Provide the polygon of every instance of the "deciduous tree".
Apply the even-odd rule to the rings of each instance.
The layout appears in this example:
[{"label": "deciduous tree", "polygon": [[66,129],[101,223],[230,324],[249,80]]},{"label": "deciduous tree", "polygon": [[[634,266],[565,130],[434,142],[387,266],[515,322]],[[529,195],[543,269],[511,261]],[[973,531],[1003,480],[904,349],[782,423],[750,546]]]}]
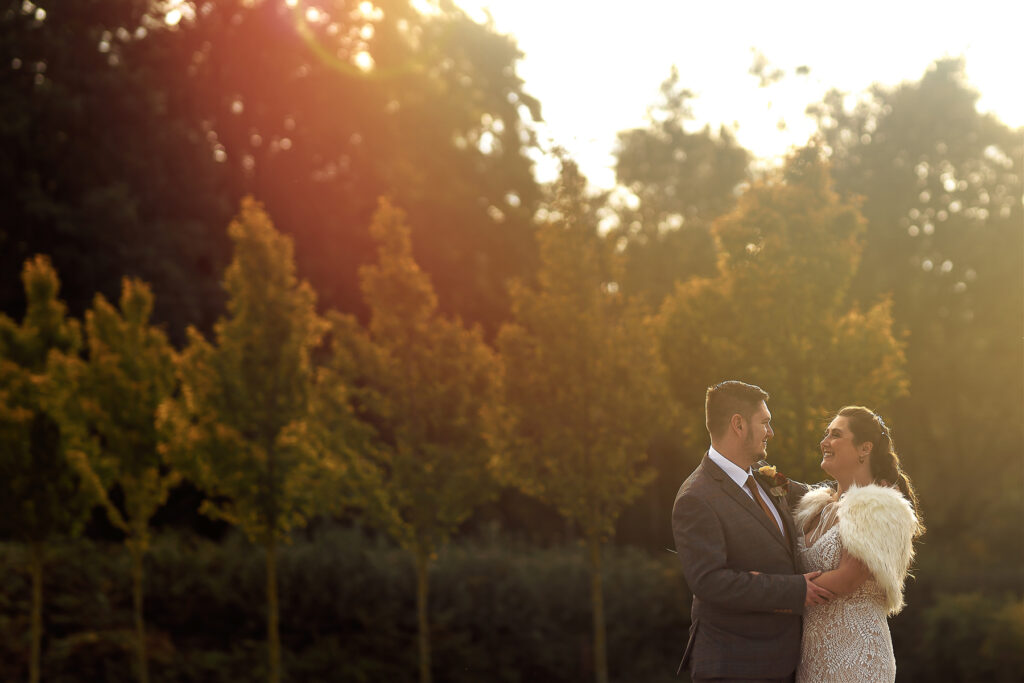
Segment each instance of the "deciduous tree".
[{"label": "deciduous tree", "polygon": [[920,79],[892,87],[876,86],[857,99],[835,91],[809,110],[816,116],[839,191],[861,195],[866,223],[863,259],[850,295],[864,304],[891,292],[896,329],[908,334],[907,363],[912,393],[893,407],[892,421],[928,508],[930,546],[937,555],[964,563],[959,570],[969,574],[978,566],[1019,566],[1024,560],[1024,540],[1009,523],[1024,514],[1020,492],[1024,484],[1024,460],[1009,456],[972,515],[963,515],[946,473],[962,467],[965,453],[1015,453],[1020,430],[993,429],[992,424],[1020,424],[1024,379],[1024,353],[1019,342],[1024,335],[1024,203],[1024,130],[1009,127],[994,114],[978,111],[979,94],[968,83],[962,59],[941,59],[930,66]]},{"label": "deciduous tree", "polygon": [[681,283],[662,308],[661,344],[673,391],[690,417],[687,429],[692,453],[706,445],[702,406],[706,387],[724,379],[741,379],[755,383],[770,393],[775,433],[772,450],[784,471],[811,481],[820,479],[816,447],[828,416],[840,406],[856,402],[883,410],[907,391],[903,342],[894,334],[889,301],[883,300],[864,310],[848,305],[849,288],[860,258],[863,219],[855,206],[836,195],[826,165],[818,159],[819,151],[811,146],[794,154],[780,176],[755,185],[743,195],[736,210],[715,222],[714,233],[720,249],[718,276]]},{"label": "deciduous tree", "polygon": [[210,494],[203,510],[212,516],[230,521],[265,548],[269,681],[276,683],[282,678],[278,627],[277,546],[292,528],[304,525],[313,514],[325,507],[330,490],[333,454],[317,449],[322,440],[310,438],[315,387],[311,353],[320,343],[327,324],[315,312],[315,292],[295,275],[291,240],[277,233],[260,204],[247,198],[228,230],[236,251],[224,279],[229,298],[227,315],[216,324],[212,344],[190,327],[189,344],[181,359],[182,400],[165,406],[162,425],[170,433],[179,435],[175,448],[187,473]]},{"label": "deciduous tree", "polygon": [[[0,182],[5,188],[0,198],[0,271],[13,271],[34,253],[47,253],[62,276],[66,301],[72,314],[83,315],[97,292],[115,300],[123,276],[139,277],[150,283],[157,295],[155,320],[167,324],[171,335],[181,341],[188,323],[207,330],[223,304],[216,276],[227,260],[228,246],[221,229],[231,215],[223,165],[216,162],[182,78],[194,55],[175,49],[181,34],[164,20],[172,4],[150,0],[78,0],[74,2],[5,3],[0,16],[0,61],[7,66],[0,87]],[[1,283],[0,310],[20,314],[21,304],[16,286]]]},{"label": "deciduous tree", "polygon": [[585,193],[584,180],[572,162],[565,160],[550,221],[539,230],[541,262],[538,286],[515,285],[512,292],[514,321],[502,328],[497,342],[504,361],[508,426],[507,449],[500,461],[504,474],[527,492],[554,506],[582,531],[590,561],[595,675],[600,683],[608,680],[602,577],[602,545],[613,535],[615,522],[624,507],[640,495],[655,473],[645,465],[648,444],[668,410],[668,398],[652,325],[638,305],[619,291],[619,271],[611,245],[598,234],[595,207]]},{"label": "deciduous tree", "polygon": [[58,299],[59,279],[46,256],[38,256],[24,263],[22,278],[27,301],[26,313],[20,325],[0,313],[0,479],[4,482],[5,494],[0,497],[0,524],[5,535],[28,545],[30,552],[32,599],[29,670],[31,683],[39,682],[42,633],[43,577],[46,545],[58,537],[79,532],[93,501],[80,477],[67,458],[68,440],[57,419],[61,406],[75,394],[74,387],[60,380],[63,364],[78,353],[81,343],[80,324],[67,317],[64,303]]},{"label": "deciduous tree", "polygon": [[608,234],[623,252],[624,268],[621,285],[627,294],[640,296],[655,308],[674,288],[674,283],[695,276],[710,276],[714,273],[715,249],[710,230],[712,221],[735,206],[737,188],[748,179],[749,153],[738,144],[728,128],[722,127],[716,134],[707,126],[700,130],[687,129],[692,116],[689,102],[695,95],[680,84],[678,72],[674,67],[671,76],[662,84],[660,100],[648,110],[648,126],[619,132],[616,155],[616,180],[633,194],[636,203],[617,207],[618,226]]},{"label": "deciduous tree", "polygon": [[459,320],[442,318],[430,279],[415,262],[404,213],[382,200],[370,230],[378,245],[378,262],[361,270],[362,289],[371,313],[368,348],[365,338],[360,344],[366,382],[376,398],[364,404],[381,437],[378,447],[389,513],[382,521],[387,531],[412,555],[416,568],[420,679],[424,683],[432,680],[428,614],[429,568],[439,548],[479,504],[496,496],[497,484],[489,472],[499,384],[498,362],[478,328],[466,329]]},{"label": "deciduous tree", "polygon": [[[62,422],[75,444],[71,459],[92,488],[112,524],[124,533],[132,564],[132,593],[139,681],[149,681],[144,615],[144,561],[151,541],[150,520],[167,499],[170,489],[180,481],[180,473],[170,465],[157,425],[158,407],[171,396],[176,384],[177,356],[164,333],[150,324],[154,298],[148,286],[139,280],[125,278],[118,308],[113,307],[101,294],[96,296],[92,309],[86,313],[88,359],[72,372],[78,376],[76,404],[62,413]],[[122,504],[115,503],[110,494],[116,489]]]}]

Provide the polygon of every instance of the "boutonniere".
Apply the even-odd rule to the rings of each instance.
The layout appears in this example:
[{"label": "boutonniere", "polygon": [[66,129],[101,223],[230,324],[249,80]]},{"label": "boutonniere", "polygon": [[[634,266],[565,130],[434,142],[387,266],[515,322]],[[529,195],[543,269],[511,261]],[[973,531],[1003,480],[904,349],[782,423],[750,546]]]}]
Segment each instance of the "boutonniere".
[{"label": "boutonniere", "polygon": [[787,496],[789,487],[789,480],[783,475],[772,465],[765,465],[760,467],[757,471],[763,482],[767,485],[769,494],[778,497],[783,498]]}]

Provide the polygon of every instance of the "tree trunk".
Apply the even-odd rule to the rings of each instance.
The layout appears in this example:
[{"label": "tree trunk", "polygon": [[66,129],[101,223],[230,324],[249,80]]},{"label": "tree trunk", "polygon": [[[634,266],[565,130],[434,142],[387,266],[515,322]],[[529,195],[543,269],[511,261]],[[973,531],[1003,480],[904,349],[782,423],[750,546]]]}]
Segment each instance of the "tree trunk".
[{"label": "tree trunk", "polygon": [[280,659],[280,646],[278,620],[278,599],[276,573],[276,533],[271,533],[266,547],[267,599],[267,607],[268,611],[267,622],[268,649],[269,661],[269,683],[279,683],[281,674]]},{"label": "tree trunk", "polygon": [[143,564],[144,552],[139,548],[131,548],[133,587],[133,602],[137,649],[138,680],[142,683],[148,683],[148,666],[146,650],[146,641],[143,611],[143,602],[144,568]]},{"label": "tree trunk", "polygon": [[416,551],[417,598],[418,632],[420,671],[420,683],[431,683],[431,668],[428,611],[428,572],[430,560],[429,552]]},{"label": "tree trunk", "polygon": [[41,643],[43,627],[42,620],[43,574],[43,544],[39,542],[32,542],[30,549],[30,562],[31,566],[32,594],[30,635],[31,639],[30,662],[30,683],[39,683],[41,663]]},{"label": "tree trunk", "polygon": [[591,595],[593,615],[594,643],[594,656],[595,676],[597,683],[608,683],[608,674],[606,644],[606,635],[603,600],[601,543],[599,536],[593,535],[588,539],[591,573]]}]

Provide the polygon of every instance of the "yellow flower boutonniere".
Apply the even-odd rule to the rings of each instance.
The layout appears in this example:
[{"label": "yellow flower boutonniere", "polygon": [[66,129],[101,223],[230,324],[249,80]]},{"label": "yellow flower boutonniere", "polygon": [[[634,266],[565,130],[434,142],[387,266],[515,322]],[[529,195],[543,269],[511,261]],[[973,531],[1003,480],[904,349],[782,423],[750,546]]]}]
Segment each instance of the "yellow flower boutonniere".
[{"label": "yellow flower boutonniere", "polygon": [[763,482],[767,484],[769,494],[778,497],[785,497],[788,493],[788,480],[785,476],[778,472],[775,466],[771,465],[764,465],[757,470],[758,475],[761,477]]}]

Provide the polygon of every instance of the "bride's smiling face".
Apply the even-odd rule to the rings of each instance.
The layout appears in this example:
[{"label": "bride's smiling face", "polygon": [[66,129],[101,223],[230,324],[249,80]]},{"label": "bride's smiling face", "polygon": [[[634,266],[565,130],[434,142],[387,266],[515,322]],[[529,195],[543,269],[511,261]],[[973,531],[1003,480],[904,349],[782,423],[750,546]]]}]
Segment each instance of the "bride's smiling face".
[{"label": "bride's smiling face", "polygon": [[819,445],[823,456],[821,467],[824,471],[838,481],[850,479],[861,463],[861,456],[863,448],[858,448],[853,441],[853,434],[849,427],[847,418],[839,416],[832,421]]}]

